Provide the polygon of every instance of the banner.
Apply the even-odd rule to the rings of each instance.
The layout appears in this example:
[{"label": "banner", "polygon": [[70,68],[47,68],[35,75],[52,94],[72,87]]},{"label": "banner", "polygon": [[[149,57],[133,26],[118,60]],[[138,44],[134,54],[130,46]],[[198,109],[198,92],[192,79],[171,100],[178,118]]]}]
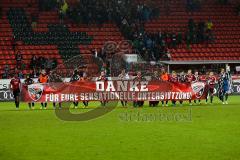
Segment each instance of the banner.
[{"label": "banner", "polygon": [[236,80],[233,80],[233,94],[238,94],[239,96],[240,92],[240,79]]},{"label": "banner", "polygon": [[[1,79],[0,82],[0,102],[9,101],[14,101],[13,95],[9,88],[10,79]],[[233,77],[233,83],[232,88],[233,86],[232,90],[233,90],[232,94],[236,95],[240,95],[240,78],[238,77]],[[63,80],[66,82],[69,82],[69,78],[67,78]],[[95,87],[94,84],[95,82],[90,82],[93,83],[92,87],[94,88]],[[52,84],[46,84],[46,86],[52,85],[55,86]],[[217,84],[215,88],[217,91],[217,86],[218,88]],[[37,79],[34,79],[35,82],[37,82]],[[20,95],[24,95],[25,96],[26,91],[25,92],[25,93]],[[23,88],[23,90],[26,90],[26,89],[27,88]],[[114,79],[118,79],[116,78],[111,78]],[[66,84],[70,84],[71,83],[66,83]],[[20,81],[23,82],[23,80]],[[152,82],[148,83],[151,84],[151,83]],[[45,92],[44,90],[43,94]],[[61,93],[61,92],[62,91],[58,92]],[[63,83],[64,84],[65,86],[65,83]],[[60,86],[62,85],[61,83]],[[168,83],[167,81],[166,83]]]},{"label": "banner", "polygon": [[0,82],[0,101],[14,101],[14,98],[12,93],[9,88],[10,80],[11,79],[1,79]]},{"label": "banner", "polygon": [[56,83],[40,84],[34,84],[27,86],[23,86],[22,91],[22,100],[28,102],[34,101],[37,102],[59,102],[82,101],[114,101],[118,100],[127,101],[155,101],[174,100],[178,101],[182,100],[205,99],[207,95],[207,89],[205,83],[201,82],[191,83],[193,84],[185,83],[176,83],[156,81],[97,81],[95,82],[91,81],[87,81],[83,82],[79,81],[79,82]]}]

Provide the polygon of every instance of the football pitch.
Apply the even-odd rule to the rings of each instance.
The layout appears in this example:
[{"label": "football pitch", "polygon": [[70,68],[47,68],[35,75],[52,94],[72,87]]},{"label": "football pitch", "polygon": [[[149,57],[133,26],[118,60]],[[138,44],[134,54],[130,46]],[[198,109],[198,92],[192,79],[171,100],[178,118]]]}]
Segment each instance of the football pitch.
[{"label": "football pitch", "polygon": [[[240,160],[240,96],[230,96],[228,105],[223,105],[215,96],[215,101],[213,105],[205,104],[190,106],[186,104],[182,107],[178,106],[174,107],[149,107],[146,102],[144,108],[135,108],[131,107],[123,108],[119,102],[119,106],[112,111],[104,115],[88,121],[64,121],[58,118],[53,109],[39,110],[40,104],[36,104],[35,110],[29,110],[26,104],[20,104],[20,110],[16,111],[12,102],[0,103],[0,160],[94,160],[102,159],[107,160],[124,159],[129,160],[133,159],[146,160],[160,160],[164,159],[175,160]],[[79,114],[90,111],[96,105],[95,102],[90,102],[88,109],[71,109],[72,114]],[[51,108],[53,104],[49,104]]]}]

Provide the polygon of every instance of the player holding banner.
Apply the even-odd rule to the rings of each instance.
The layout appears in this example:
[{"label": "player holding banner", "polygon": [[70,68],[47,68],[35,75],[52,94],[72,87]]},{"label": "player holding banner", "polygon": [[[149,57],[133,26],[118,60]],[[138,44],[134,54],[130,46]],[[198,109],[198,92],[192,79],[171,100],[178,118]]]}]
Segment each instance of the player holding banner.
[{"label": "player holding banner", "polygon": [[[80,79],[81,82],[85,82],[89,81],[89,77],[88,77],[86,72],[83,72],[83,75]],[[84,107],[88,107],[88,103],[90,102],[86,101],[83,101]]]},{"label": "player holding banner", "polygon": [[[199,76],[199,80],[200,82],[204,82],[206,84],[205,87],[206,91],[208,92],[209,90],[208,81],[209,75],[208,74],[210,73],[206,73],[206,75],[203,74]],[[207,104],[208,100],[208,94],[207,95],[205,100],[205,104]],[[201,104],[201,100],[199,100],[200,105]]]},{"label": "player holding banner", "polygon": [[[75,82],[80,80],[80,78],[81,78],[79,74],[78,69],[75,69],[72,76],[70,80],[70,82]],[[74,106],[74,108],[77,108],[78,106],[78,101],[74,101],[76,102],[73,102]]]},{"label": "player holding banner", "polygon": [[[186,78],[185,79],[185,74],[183,70],[178,76],[178,80],[180,83],[184,83]],[[180,106],[184,105],[183,104],[183,100],[178,101],[180,102]]]},{"label": "player holding banner", "polygon": [[[147,80],[143,77],[141,72],[139,71],[138,70],[137,75],[133,80],[136,81],[140,81],[138,82],[145,81]],[[143,107],[144,103],[144,101],[140,100],[137,100],[133,101],[133,106],[136,107]]]},{"label": "player holding banner", "polygon": [[[195,71],[193,81],[195,83],[200,81],[199,72],[197,71]],[[195,99],[194,102],[196,105],[197,101],[198,100],[199,105],[201,102],[201,100],[200,99]]]},{"label": "player holding banner", "polygon": [[13,93],[13,97],[14,95],[16,109],[19,109],[20,99],[20,95],[21,83],[20,78],[19,78],[17,73],[16,72],[14,76],[12,80],[11,78],[9,89],[10,87],[10,89]]},{"label": "player holding banner", "polygon": [[[119,80],[126,81],[130,79],[129,74],[128,76],[128,72],[127,74],[124,68],[121,73],[118,77]],[[127,101],[121,101],[122,106],[125,107],[127,106]]]},{"label": "player holding banner", "polygon": [[[161,75],[160,80],[163,81],[169,81],[169,76],[167,72],[166,72],[164,68],[162,68],[161,71]],[[168,106],[168,100],[165,101],[165,105],[164,105],[164,101],[162,101],[162,106],[167,106],[166,107]]]},{"label": "player holding banner", "polygon": [[[47,74],[45,70],[42,70],[42,72],[38,79],[39,84],[40,83],[44,83],[42,84],[48,83],[48,81],[49,79]],[[47,107],[47,102],[43,103],[42,101],[41,105],[41,109],[44,109],[42,108],[46,109]]]},{"label": "player holding banner", "polygon": [[[54,83],[59,83],[63,82],[63,81],[60,75],[59,75],[55,72],[50,72],[49,81],[49,82]],[[56,109],[56,103],[54,100],[53,105],[53,109]],[[62,109],[62,103],[61,102],[57,103],[59,104],[59,109]]]},{"label": "player holding banner", "polygon": [[[158,71],[154,71],[153,75],[151,77],[151,81],[160,81],[160,77],[158,73]],[[149,105],[150,107],[154,107],[158,106],[159,102],[160,101],[149,101]]]},{"label": "player holding banner", "polygon": [[[34,84],[34,82],[32,78],[31,79],[29,75],[27,75],[25,81],[24,79],[24,83],[27,87],[27,89],[29,85]],[[35,106],[34,102],[30,102],[28,103],[29,109],[34,109],[34,104]]]},{"label": "player holding banner", "polygon": [[[213,103],[214,91],[215,86],[216,82],[216,77],[215,77],[213,72],[210,72],[209,75],[207,83],[208,85],[208,94],[210,98],[210,103],[212,104]],[[207,98],[206,103],[208,100]]]},{"label": "player holding banner", "polygon": [[[187,75],[185,77],[185,82],[190,83],[191,84],[194,80],[194,75],[192,74],[192,70],[188,70]],[[192,103],[190,99],[189,101],[189,105],[192,105]]]},{"label": "player holding banner", "polygon": [[[172,71],[172,74],[170,76],[169,81],[173,83],[178,83],[179,81],[177,74],[175,71]],[[176,106],[176,100],[172,100],[172,105],[175,106]]]},{"label": "player holding banner", "polygon": [[[106,72],[105,71],[101,71],[101,73],[97,80],[98,81],[105,81],[103,82],[108,81],[108,79],[106,75]],[[104,100],[100,101],[102,106],[105,107],[106,106],[107,100]]]}]

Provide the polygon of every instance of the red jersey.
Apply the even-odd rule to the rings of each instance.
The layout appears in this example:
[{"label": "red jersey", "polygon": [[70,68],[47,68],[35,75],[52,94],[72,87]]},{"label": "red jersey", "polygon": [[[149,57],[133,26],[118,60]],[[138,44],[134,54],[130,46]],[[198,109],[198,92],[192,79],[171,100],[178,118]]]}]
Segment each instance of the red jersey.
[{"label": "red jersey", "polygon": [[14,90],[19,90],[20,88],[20,86],[21,82],[19,78],[13,78],[10,82],[10,84],[13,90],[16,91]]},{"label": "red jersey", "polygon": [[170,77],[169,81],[174,83],[178,82],[178,77],[176,76],[172,77],[174,76],[170,76]]},{"label": "red jersey", "polygon": [[193,82],[195,79],[194,75],[192,73],[191,75],[187,74],[185,77],[185,81],[189,83]]},{"label": "red jersey", "polygon": [[206,82],[207,81],[207,77],[204,75],[203,75],[199,77],[199,80],[202,82]]},{"label": "red jersey", "polygon": [[216,81],[216,77],[214,76],[212,76],[208,78],[208,83],[210,88],[214,88]]},{"label": "red jersey", "polygon": [[98,81],[107,81],[108,80],[106,76],[100,76],[98,79]]}]

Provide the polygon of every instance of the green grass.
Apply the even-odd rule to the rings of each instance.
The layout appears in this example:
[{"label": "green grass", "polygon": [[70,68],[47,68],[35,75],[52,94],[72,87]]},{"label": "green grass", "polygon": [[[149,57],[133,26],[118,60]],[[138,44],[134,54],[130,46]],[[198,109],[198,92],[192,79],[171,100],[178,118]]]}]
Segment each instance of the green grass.
[{"label": "green grass", "polygon": [[[236,160],[240,160],[240,105],[239,96],[233,96],[229,98],[229,105],[223,105],[217,100],[213,106],[203,104],[199,106],[169,107],[164,107],[150,108],[146,106],[141,109],[125,108],[119,107],[107,114],[96,119],[85,122],[69,122],[58,119],[55,114],[54,110],[39,110],[29,111],[26,104],[22,104],[20,111],[16,111],[13,103],[0,103],[0,160],[81,160],[93,160],[102,159],[106,160],[125,159],[142,159],[146,160],[163,159],[178,160],[176,159],[193,160]],[[191,120],[179,121],[172,119],[168,121],[165,119],[159,120],[133,119],[126,121],[119,118],[128,113],[128,115],[161,113],[164,114],[188,114],[191,109]],[[86,112],[91,109],[80,109],[72,111],[76,113]],[[94,106],[93,102],[89,105]]]}]

